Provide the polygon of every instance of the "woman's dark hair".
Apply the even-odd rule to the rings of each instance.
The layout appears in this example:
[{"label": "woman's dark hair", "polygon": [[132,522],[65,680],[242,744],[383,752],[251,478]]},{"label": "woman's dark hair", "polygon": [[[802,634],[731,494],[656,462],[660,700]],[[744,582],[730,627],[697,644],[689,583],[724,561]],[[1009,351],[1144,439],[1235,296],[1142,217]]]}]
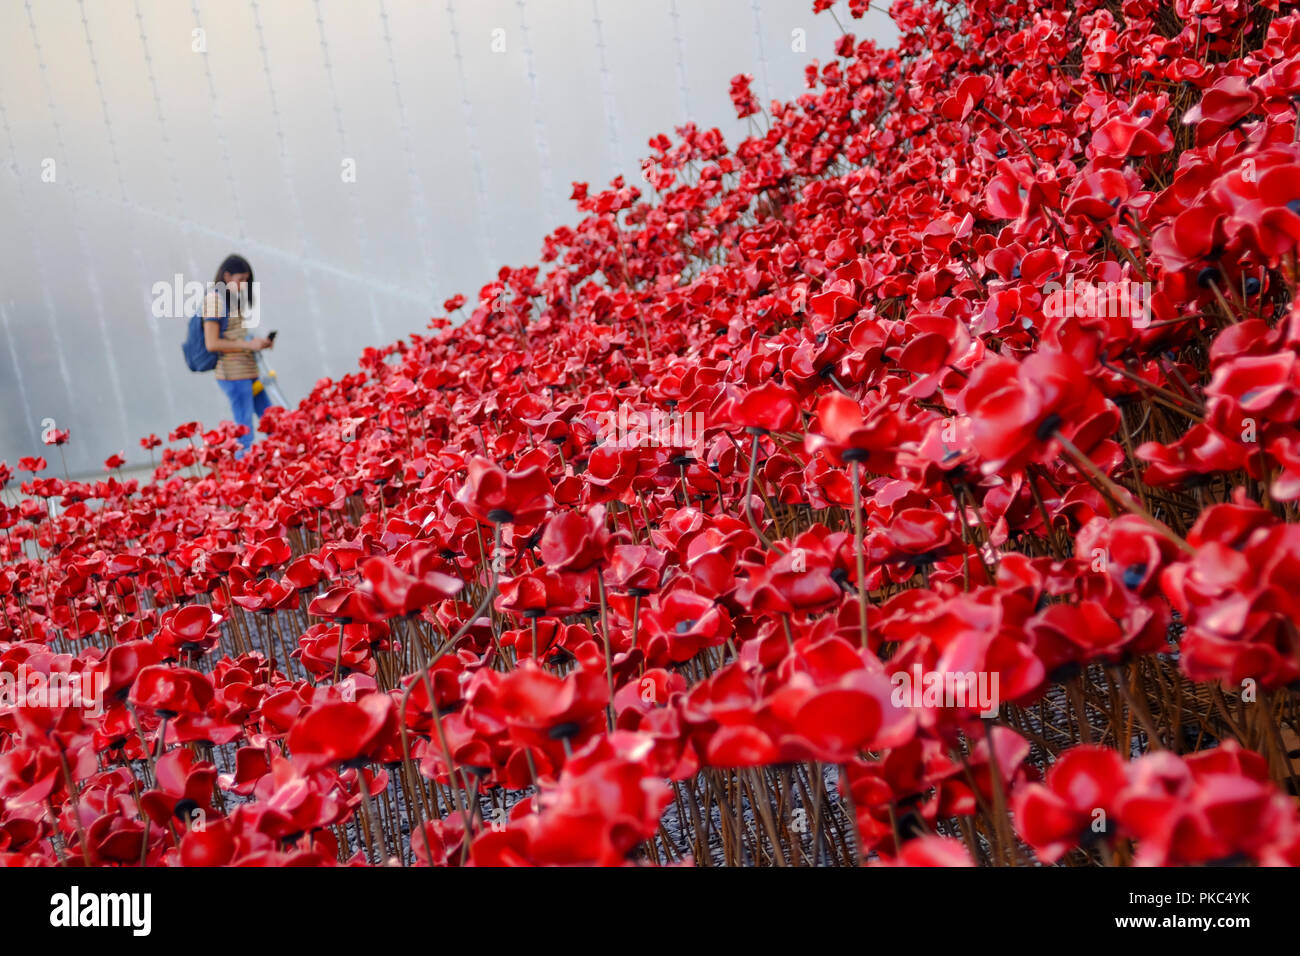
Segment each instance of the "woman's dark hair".
[{"label": "woman's dark hair", "polygon": [[248,273],[248,284],[244,293],[244,302],[240,305],[250,308],[254,305],[254,275],[252,267],[244,257],[236,254],[231,254],[226,257],[218,268],[213,281],[217,288],[224,292],[226,315],[232,314],[235,303],[235,290],[224,287],[224,279],[227,274],[234,275]]}]

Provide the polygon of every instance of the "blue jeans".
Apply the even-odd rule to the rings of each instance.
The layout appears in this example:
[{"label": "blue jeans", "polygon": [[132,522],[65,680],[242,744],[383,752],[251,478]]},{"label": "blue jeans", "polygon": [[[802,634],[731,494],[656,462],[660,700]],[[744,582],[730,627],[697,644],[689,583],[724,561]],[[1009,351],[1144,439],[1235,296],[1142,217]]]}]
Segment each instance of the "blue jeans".
[{"label": "blue jeans", "polygon": [[262,414],[270,404],[264,388],[255,395],[252,388],[256,379],[229,380],[217,379],[218,384],[231,404],[233,422],[247,426],[248,432],[239,439],[244,448],[235,455],[240,459],[253,443],[253,431],[256,423],[254,417],[260,418]]}]

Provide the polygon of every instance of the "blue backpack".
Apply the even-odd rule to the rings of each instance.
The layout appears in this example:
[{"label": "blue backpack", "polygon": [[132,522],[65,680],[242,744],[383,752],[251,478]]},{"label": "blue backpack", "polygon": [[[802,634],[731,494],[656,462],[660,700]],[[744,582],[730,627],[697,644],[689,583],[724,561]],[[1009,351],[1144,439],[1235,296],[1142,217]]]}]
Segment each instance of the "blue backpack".
[{"label": "blue backpack", "polygon": [[[182,344],[182,350],[187,364],[191,371],[204,372],[214,370],[219,360],[220,354],[207,350],[203,325],[204,321],[201,307],[189,319],[186,338]],[[223,314],[220,318],[220,333],[224,337],[227,321]]]}]

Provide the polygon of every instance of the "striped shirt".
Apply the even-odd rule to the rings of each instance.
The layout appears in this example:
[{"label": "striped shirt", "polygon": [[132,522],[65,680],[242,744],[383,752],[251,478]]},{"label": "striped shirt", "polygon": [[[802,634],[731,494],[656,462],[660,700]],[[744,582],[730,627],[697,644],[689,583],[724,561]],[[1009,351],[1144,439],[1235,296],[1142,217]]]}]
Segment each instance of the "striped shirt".
[{"label": "striped shirt", "polygon": [[[250,351],[218,352],[219,358],[215,371],[215,378],[222,380],[236,380],[255,379],[260,377],[254,353]],[[247,335],[243,322],[243,317],[237,309],[227,318],[225,334],[221,337],[227,341],[239,341],[244,339]],[[210,293],[206,299],[204,313],[205,319],[218,319],[221,313],[219,300],[216,293]]]}]

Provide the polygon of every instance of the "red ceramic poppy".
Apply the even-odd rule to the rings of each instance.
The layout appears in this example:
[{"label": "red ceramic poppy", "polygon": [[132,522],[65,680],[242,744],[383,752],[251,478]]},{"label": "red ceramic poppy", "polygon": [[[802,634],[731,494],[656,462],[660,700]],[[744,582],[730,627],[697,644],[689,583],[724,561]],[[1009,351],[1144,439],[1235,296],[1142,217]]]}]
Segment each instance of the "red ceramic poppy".
[{"label": "red ceramic poppy", "polygon": [[405,615],[413,613],[435,602],[454,595],[464,586],[462,581],[449,575],[434,571],[418,577],[404,573],[390,560],[380,557],[367,559],[359,567],[367,591],[387,614]]},{"label": "red ceramic poppy", "polygon": [[308,613],[318,617],[328,618],[344,623],[381,621],[384,615],[381,606],[371,593],[357,588],[343,586],[334,588],[325,594],[313,599],[308,608]]},{"label": "red ceramic poppy", "polygon": [[476,457],[468,462],[468,478],[457,497],[474,516],[486,523],[505,523],[534,524],[544,517],[553,503],[551,483],[540,467],[535,465],[516,472],[507,472],[484,458]]},{"label": "red ceramic poppy", "polygon": [[331,702],[314,706],[303,716],[296,720],[286,741],[294,760],[305,769],[351,763],[372,758],[396,731],[396,714],[392,700],[387,694],[369,694],[354,702]]},{"label": "red ceramic poppy", "polygon": [[792,389],[772,381],[767,381],[745,392],[730,402],[729,419],[740,427],[762,431],[785,431],[796,427],[800,422],[798,394]]},{"label": "red ceramic poppy", "polygon": [[1114,750],[1096,746],[1076,746],[1062,754],[1047,775],[1045,785],[1033,784],[1021,788],[1016,794],[1013,811],[1018,830],[1045,863],[1054,862],[1078,841],[1088,842],[1113,839],[1115,833],[1114,818],[1120,795],[1128,783],[1124,762]]},{"label": "red ceramic poppy", "polygon": [[820,399],[817,408],[817,419],[821,432],[807,435],[807,444],[810,451],[822,451],[837,464],[856,462],[879,466],[882,456],[896,447],[898,430],[896,418],[885,409],[879,409],[868,417],[857,402],[837,392],[833,392]]},{"label": "red ceramic poppy", "polygon": [[612,537],[606,527],[605,506],[597,505],[585,514],[569,511],[558,513],[547,522],[539,544],[539,554],[545,564],[558,570],[579,573],[588,571],[606,561]]}]

